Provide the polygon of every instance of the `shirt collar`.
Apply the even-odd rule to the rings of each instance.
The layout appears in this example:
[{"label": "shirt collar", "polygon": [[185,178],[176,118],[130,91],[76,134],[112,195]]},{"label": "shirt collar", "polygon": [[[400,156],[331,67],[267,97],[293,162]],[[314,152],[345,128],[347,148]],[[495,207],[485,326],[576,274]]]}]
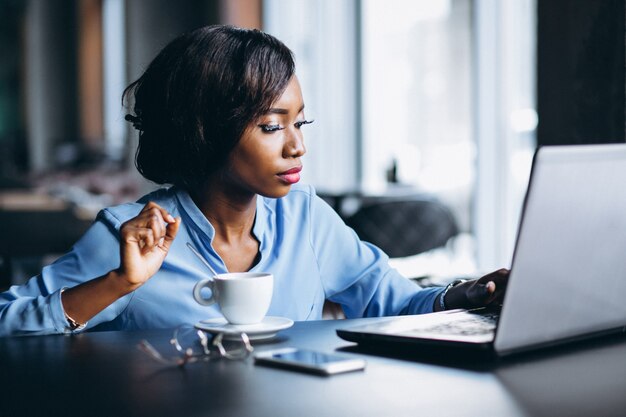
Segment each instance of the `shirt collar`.
[{"label": "shirt collar", "polygon": [[215,230],[209,221],[200,210],[190,196],[187,191],[181,188],[175,187],[175,194],[183,210],[191,220],[193,225],[197,228],[199,232],[205,235],[211,242],[215,235]]},{"label": "shirt collar", "polygon": [[[204,234],[211,242],[215,235],[215,229],[206,217],[197,206],[187,191],[181,188],[174,187],[177,198],[183,210],[189,217],[200,233]],[[263,249],[264,243],[263,235],[267,229],[267,224],[269,220],[268,215],[271,210],[266,205],[266,199],[261,196],[257,196],[256,203],[256,214],[252,232],[256,238],[260,243],[261,249]]]}]

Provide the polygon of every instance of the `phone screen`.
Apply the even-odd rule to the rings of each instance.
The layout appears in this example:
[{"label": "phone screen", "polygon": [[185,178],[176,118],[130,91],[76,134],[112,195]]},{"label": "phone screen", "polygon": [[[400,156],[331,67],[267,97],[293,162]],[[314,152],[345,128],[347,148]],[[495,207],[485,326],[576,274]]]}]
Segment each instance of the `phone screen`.
[{"label": "phone screen", "polygon": [[257,363],[291,369],[317,373],[327,375],[351,371],[364,369],[365,365],[365,361],[359,358],[353,358],[347,357],[304,349],[288,348],[271,351],[262,352],[254,356]]},{"label": "phone screen", "polygon": [[304,363],[316,366],[327,364],[329,363],[345,361],[346,359],[340,356],[307,350],[297,349],[299,350],[272,353],[272,357],[274,358],[292,362]]}]

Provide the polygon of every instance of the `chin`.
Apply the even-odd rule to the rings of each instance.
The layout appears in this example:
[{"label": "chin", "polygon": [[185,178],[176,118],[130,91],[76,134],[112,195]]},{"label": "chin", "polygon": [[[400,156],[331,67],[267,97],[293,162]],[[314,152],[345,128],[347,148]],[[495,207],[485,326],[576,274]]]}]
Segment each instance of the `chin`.
[{"label": "chin", "polygon": [[274,188],[270,190],[262,190],[264,191],[257,193],[264,197],[271,198],[280,198],[286,196],[289,192],[291,188],[291,185],[286,185],[279,188]]}]

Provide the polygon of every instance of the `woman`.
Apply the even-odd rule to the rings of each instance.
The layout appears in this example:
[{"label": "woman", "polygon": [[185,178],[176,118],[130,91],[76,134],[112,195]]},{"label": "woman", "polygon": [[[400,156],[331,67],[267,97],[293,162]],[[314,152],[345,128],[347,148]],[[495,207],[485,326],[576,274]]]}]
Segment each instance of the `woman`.
[{"label": "woman", "polygon": [[508,273],[502,270],[477,280],[444,289],[421,289],[389,267],[387,256],[377,248],[361,241],[318,196],[311,187],[298,185],[305,147],[301,128],[312,121],[305,119],[304,104],[291,51],[277,39],[260,31],[223,26],[204,27],[176,39],[161,51],[142,76],[125,90],[125,99],[134,98],[134,115],[126,116],[140,133],[135,165],[145,178],[157,183],[174,185],[149,194],[136,202],[102,210],[93,225],[69,252],[22,286],[15,286],[0,296],[0,335],[75,332],[90,328],[109,330],[163,328],[220,316],[217,306],[203,307],[192,299],[193,284],[209,275],[205,266],[185,246],[190,242],[218,272],[251,270],[272,272],[275,278],[273,299],[268,314],[299,320],[320,319],[325,299],[340,303],[348,317],[425,313],[444,308],[481,306],[501,301]]}]

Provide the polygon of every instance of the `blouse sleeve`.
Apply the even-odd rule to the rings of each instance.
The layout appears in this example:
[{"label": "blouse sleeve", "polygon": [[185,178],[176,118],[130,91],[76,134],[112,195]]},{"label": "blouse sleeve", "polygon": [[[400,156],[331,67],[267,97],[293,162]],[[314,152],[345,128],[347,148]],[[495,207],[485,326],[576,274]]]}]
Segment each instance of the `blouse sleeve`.
[{"label": "blouse sleeve", "polygon": [[313,193],[310,203],[311,224],[310,241],[316,255],[326,298],[341,305],[348,318],[428,313],[433,311],[433,304],[441,289],[437,288],[423,289],[403,276],[389,266],[388,257],[381,249],[367,242],[361,241],[354,231],[345,224],[333,209]]},{"label": "blouse sleeve", "polygon": [[[68,332],[68,323],[65,317],[61,301],[61,289],[69,288],[103,275],[119,266],[119,243],[117,230],[119,226],[111,223],[111,214],[101,212],[95,222],[69,252],[50,265],[45,267],[39,275],[33,277],[23,285],[17,285],[0,294],[0,336],[16,335],[62,333]],[[119,299],[90,320],[86,328],[91,328],[101,323],[115,319],[128,304],[133,293]]]}]

